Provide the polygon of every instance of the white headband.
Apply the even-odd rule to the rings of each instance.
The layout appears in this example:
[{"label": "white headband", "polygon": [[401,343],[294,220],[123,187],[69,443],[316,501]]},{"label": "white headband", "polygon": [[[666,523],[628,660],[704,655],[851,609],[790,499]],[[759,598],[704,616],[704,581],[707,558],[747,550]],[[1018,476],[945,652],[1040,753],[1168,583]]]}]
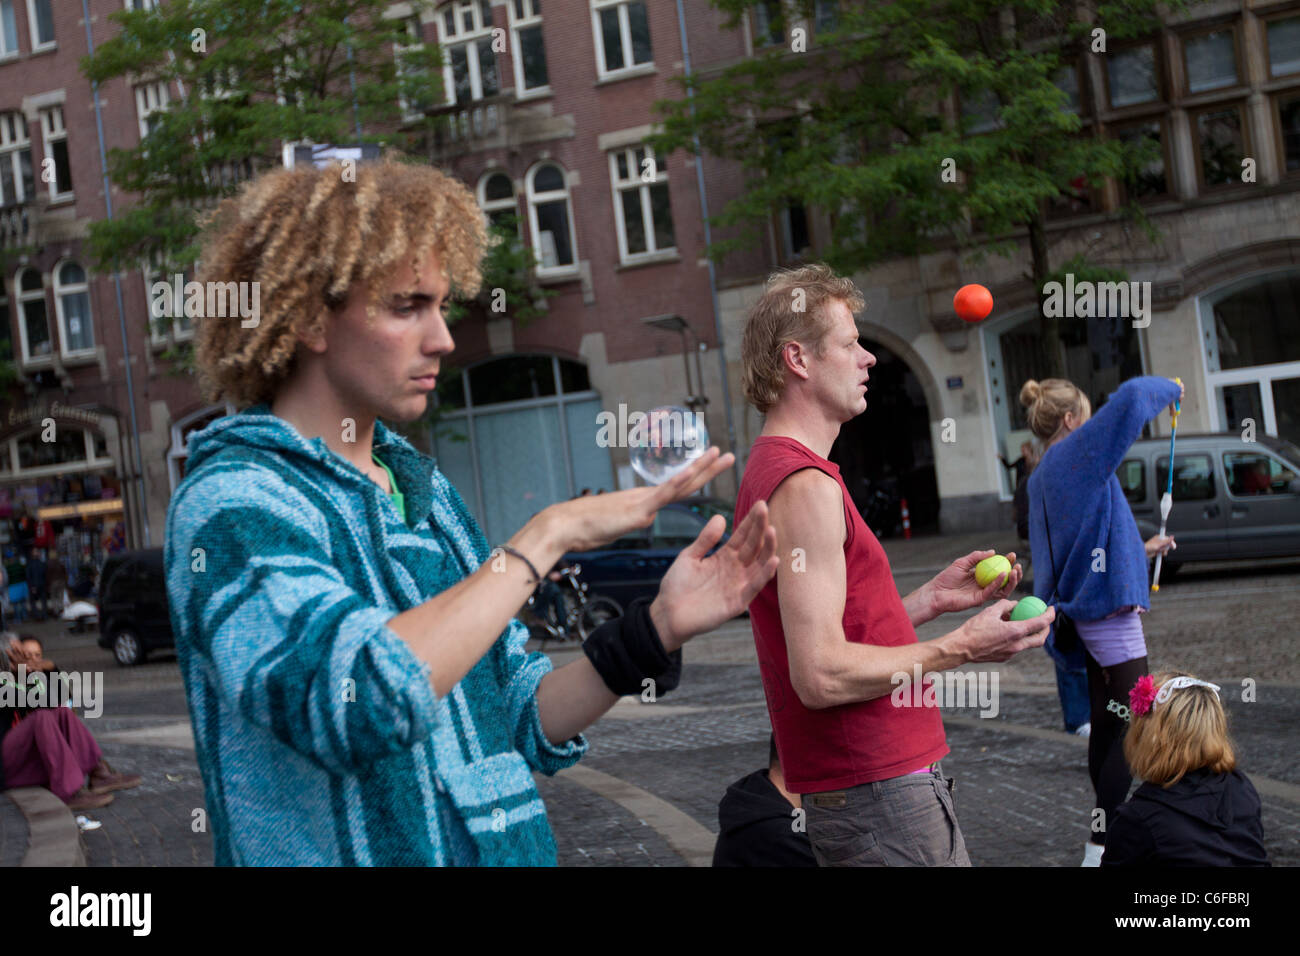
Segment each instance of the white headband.
[{"label": "white headband", "polygon": [[1162,685],[1155,699],[1157,704],[1166,702],[1174,690],[1194,686],[1201,686],[1209,688],[1218,696],[1219,686],[1209,682],[1186,676],[1180,676],[1169,679]]}]

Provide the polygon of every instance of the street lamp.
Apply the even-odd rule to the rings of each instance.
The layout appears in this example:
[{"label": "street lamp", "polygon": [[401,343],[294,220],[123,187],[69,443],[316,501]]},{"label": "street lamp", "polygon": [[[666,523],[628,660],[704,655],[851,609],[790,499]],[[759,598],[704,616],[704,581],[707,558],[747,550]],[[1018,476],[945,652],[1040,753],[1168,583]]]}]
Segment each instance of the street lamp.
[{"label": "street lamp", "polygon": [[663,331],[680,333],[682,337],[683,359],[688,394],[685,403],[691,411],[701,410],[709,403],[704,391],[702,371],[700,366],[699,353],[706,346],[696,338],[699,347],[696,351],[696,375],[699,387],[698,393],[693,390],[689,357],[692,351],[689,347],[687,333],[695,334],[683,318],[676,314],[665,314],[643,318],[641,321],[645,324]]}]

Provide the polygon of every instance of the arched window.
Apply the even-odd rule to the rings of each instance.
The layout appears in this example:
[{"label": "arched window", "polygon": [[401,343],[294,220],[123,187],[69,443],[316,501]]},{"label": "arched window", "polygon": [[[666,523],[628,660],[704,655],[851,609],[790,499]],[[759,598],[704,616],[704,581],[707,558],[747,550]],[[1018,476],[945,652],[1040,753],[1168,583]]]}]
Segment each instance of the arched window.
[{"label": "arched window", "polygon": [[480,180],[478,187],[478,202],[493,225],[504,226],[513,217],[516,230],[518,229],[518,210],[513,184],[508,175],[500,171],[486,173]]},{"label": "arched window", "polygon": [[84,268],[74,261],[67,261],[54,268],[56,308],[59,323],[62,355],[67,356],[94,351],[95,345],[91,315],[87,276]]},{"label": "arched window", "polygon": [[1202,339],[1206,357],[1207,383],[1212,394],[1211,409],[1212,428],[1241,432],[1249,419],[1261,432],[1300,443],[1300,272],[1290,270],[1238,280],[1199,298]]},{"label": "arched window", "polygon": [[534,248],[539,264],[537,270],[538,276],[558,275],[575,272],[577,263],[576,244],[573,233],[571,204],[565,174],[557,164],[547,162],[533,169],[527,177],[527,186],[530,226]]},{"label": "arched window", "polygon": [[185,475],[190,436],[223,416],[235,414],[236,407],[228,401],[223,404],[204,407],[176,421],[171,427],[171,444],[167,458],[170,488],[173,493]]},{"label": "arched window", "polygon": [[23,361],[28,361],[50,355],[52,348],[52,340],[41,273],[29,267],[19,272],[16,278],[15,285],[18,291],[18,312]]}]

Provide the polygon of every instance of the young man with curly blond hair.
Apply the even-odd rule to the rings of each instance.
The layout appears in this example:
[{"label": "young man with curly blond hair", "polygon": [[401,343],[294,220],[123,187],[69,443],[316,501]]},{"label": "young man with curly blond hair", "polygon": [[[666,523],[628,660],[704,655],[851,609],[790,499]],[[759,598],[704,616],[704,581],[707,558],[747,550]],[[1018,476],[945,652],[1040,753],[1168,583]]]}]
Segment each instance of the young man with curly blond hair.
[{"label": "young man with curly blond hair", "polygon": [[1004,620],[1014,603],[1004,599],[939,639],[919,643],[914,627],[945,612],[965,610],[1011,594],[1021,577],[1018,564],[1006,580],[981,589],[972,577],[975,565],[994,551],[968,553],[905,599],[898,594],[884,550],[855,508],[837,466],[826,459],[843,423],[864,412],[873,355],[861,347],[854,313],[865,305],[855,285],[820,264],[774,274],[748,316],[741,347],[745,396],[766,418],[751,452],[737,500],[737,521],[767,502],[783,555],[791,556],[751,604],[751,621],[770,714],[788,791],[801,795],[814,856],[822,866],[915,865],[970,865],[951,796],[952,783],[938,764],[948,750],[938,708],[925,705],[925,692],[899,683],[975,661],[1004,661],[1022,649],[1043,644],[1052,612],[1023,623]]},{"label": "young man with curly blond hair", "polygon": [[259,284],[263,310],[256,320],[206,317],[198,324],[196,361],[208,400],[226,397],[245,408],[190,436],[187,475],[169,506],[165,555],[170,606],[219,864],[554,865],[557,850],[531,772],[553,773],[579,759],[587,747],[580,732],[645,680],[675,684],[683,642],[739,613],[775,569],[775,539],[764,513],[747,522],[712,556],[725,524],[714,520],[670,568],[653,603],[642,601],[589,637],[580,659],[554,671],[545,655],[525,652],[526,628],[513,618],[543,574],[565,551],[592,548],[652,522],[656,509],[695,490],[731,463],[715,449],[667,484],[550,505],[493,551],[455,489],[428,458],[380,421],[409,422],[421,417],[453,341],[442,313],[450,294],[474,296],[487,237],[483,217],[466,187],[430,167],[386,161],[360,164],[349,177],[341,166],[271,171],[213,212],[197,281]]}]

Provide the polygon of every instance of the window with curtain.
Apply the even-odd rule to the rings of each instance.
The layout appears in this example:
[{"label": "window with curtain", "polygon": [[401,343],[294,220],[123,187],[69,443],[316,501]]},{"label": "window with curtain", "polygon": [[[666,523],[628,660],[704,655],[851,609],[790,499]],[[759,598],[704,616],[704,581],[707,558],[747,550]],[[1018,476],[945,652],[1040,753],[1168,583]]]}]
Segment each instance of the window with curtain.
[{"label": "window with curtain", "polygon": [[63,355],[70,355],[94,350],[95,344],[90,304],[88,279],[84,268],[76,262],[68,261],[55,268],[55,294]]},{"label": "window with curtain", "polygon": [[533,170],[527,178],[527,184],[530,224],[534,251],[538,259],[537,275],[543,276],[572,271],[576,268],[576,245],[573,234],[570,197],[564,172],[555,163],[546,163]]}]

